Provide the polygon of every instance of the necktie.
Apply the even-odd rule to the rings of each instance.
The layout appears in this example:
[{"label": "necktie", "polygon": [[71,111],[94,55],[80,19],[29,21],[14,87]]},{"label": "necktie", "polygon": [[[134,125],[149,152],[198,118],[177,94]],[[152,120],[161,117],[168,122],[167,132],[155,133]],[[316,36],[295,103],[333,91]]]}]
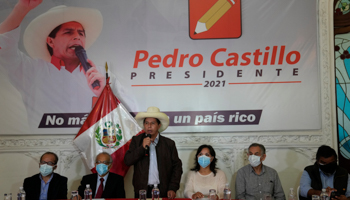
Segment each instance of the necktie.
[{"label": "necktie", "polygon": [[96,194],[95,198],[101,198],[102,197],[103,189],[103,185],[104,179],[102,178],[100,178],[101,183],[100,184]]}]

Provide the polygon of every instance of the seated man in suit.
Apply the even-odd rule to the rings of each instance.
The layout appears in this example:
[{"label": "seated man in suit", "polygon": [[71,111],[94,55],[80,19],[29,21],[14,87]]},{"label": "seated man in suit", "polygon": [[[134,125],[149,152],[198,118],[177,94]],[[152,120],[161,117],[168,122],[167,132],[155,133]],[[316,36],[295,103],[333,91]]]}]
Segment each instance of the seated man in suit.
[{"label": "seated man in suit", "polygon": [[46,152],[41,156],[39,165],[40,173],[33,176],[29,177],[24,180],[23,187],[26,193],[26,200],[36,200],[41,199],[39,200],[56,199],[67,199],[67,178],[58,174],[53,172],[57,167],[58,157],[55,153],[51,152]]},{"label": "seated man in suit", "polygon": [[111,155],[105,152],[97,154],[96,159],[95,166],[97,173],[87,175],[82,178],[81,183],[78,189],[79,196],[84,198],[84,191],[86,187],[86,184],[90,184],[90,187],[92,191],[92,198],[125,198],[124,181],[123,177],[117,174],[108,171],[111,169],[113,161]]},{"label": "seated man in suit", "polygon": [[316,155],[316,162],[312,165],[306,167],[303,172],[300,181],[300,200],[311,200],[313,195],[320,195],[323,188],[325,189],[329,196],[333,190],[336,192],[335,196],[332,200],[350,200],[350,176],[345,168],[338,166],[337,161],[337,156],[336,152],[333,148],[323,145],[318,148]]}]

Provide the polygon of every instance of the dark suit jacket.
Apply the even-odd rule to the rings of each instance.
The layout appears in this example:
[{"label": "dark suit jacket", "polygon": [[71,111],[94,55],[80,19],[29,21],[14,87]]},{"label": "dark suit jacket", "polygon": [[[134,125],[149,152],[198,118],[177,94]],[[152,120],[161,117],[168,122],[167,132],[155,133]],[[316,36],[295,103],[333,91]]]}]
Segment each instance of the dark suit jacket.
[{"label": "dark suit jacket", "polygon": [[[49,187],[47,195],[47,199],[67,199],[67,183],[68,179],[67,178],[56,173],[53,173],[53,176],[49,184]],[[40,174],[40,173],[30,177],[29,177],[24,180],[23,187],[26,193],[26,199],[29,200],[37,200],[40,198],[41,188],[41,179],[39,178]]]},{"label": "dark suit jacket", "polygon": [[[348,181],[348,174],[347,170],[339,166],[338,165],[335,172],[336,173],[332,175],[334,179],[333,182],[333,186],[341,195],[345,195],[346,190]],[[323,186],[322,185],[321,176],[319,170],[319,166],[316,161],[313,165],[308,166],[303,169],[307,172],[311,180],[311,187],[316,190],[322,190]],[[306,198],[299,195],[300,200],[311,200],[312,198],[313,197],[308,197]]]},{"label": "dark suit jacket", "polygon": [[[108,178],[105,185],[104,190],[102,194],[102,198],[125,198],[124,181],[123,177],[117,174],[110,172],[109,173]],[[84,198],[84,192],[86,185],[86,184],[90,184],[90,188],[92,189],[92,196],[94,199],[96,190],[98,175],[97,173],[93,174],[86,175],[82,178],[81,183],[78,189],[78,192],[81,197]]]},{"label": "dark suit jacket", "polygon": [[[166,137],[159,135],[159,140],[156,147],[157,162],[158,166],[159,177],[160,183],[158,187],[160,190],[160,198],[167,198],[167,192],[172,189],[175,193],[179,188],[180,180],[183,172],[182,169],[182,163],[178,156],[178,153],[174,141]],[[124,157],[124,161],[127,166],[134,165],[133,184],[135,193],[139,193],[139,190],[148,188],[149,164],[149,156],[145,156],[145,150],[142,145],[145,134],[141,134],[137,136],[133,136],[129,149],[126,153]]]}]

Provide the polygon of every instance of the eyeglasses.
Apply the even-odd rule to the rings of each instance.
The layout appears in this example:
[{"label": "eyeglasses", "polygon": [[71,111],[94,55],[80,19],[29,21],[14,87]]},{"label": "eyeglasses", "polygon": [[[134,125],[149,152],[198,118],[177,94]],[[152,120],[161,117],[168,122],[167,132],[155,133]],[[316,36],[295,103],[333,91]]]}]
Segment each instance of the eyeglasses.
[{"label": "eyeglasses", "polygon": [[46,164],[52,166],[56,165],[56,163],[50,162],[40,161],[40,165]]},{"label": "eyeglasses", "polygon": [[102,164],[101,163],[108,165],[111,163],[107,161],[97,161],[94,163],[98,164]]}]

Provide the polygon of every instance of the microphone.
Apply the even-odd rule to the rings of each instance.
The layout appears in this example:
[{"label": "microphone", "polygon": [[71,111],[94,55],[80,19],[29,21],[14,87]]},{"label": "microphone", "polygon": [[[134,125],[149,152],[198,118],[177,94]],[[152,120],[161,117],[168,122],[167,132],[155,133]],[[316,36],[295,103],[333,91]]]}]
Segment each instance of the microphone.
[{"label": "microphone", "polygon": [[[92,67],[87,61],[87,55],[85,50],[82,46],[78,46],[76,47],[75,48],[75,53],[77,57],[78,57],[85,72]],[[95,80],[92,84],[92,88],[95,89],[99,89],[100,85],[99,81],[97,80]]]},{"label": "microphone", "polygon": [[[149,156],[149,147],[147,144],[145,147],[145,156]],[[145,137],[147,137],[151,138],[151,135],[150,134],[146,134],[145,132]]]}]

